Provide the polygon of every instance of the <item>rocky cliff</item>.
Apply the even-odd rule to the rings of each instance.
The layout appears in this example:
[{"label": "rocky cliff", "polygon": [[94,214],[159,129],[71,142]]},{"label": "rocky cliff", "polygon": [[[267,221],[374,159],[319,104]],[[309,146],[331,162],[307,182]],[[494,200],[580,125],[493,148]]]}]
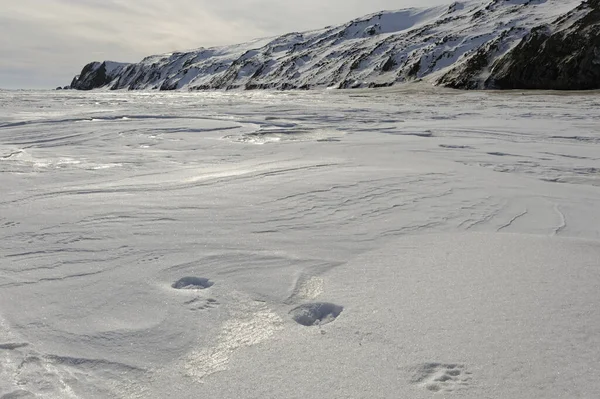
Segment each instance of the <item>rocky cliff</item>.
[{"label": "rocky cliff", "polygon": [[86,90],[98,88],[119,89],[198,90],[221,89],[305,89],[325,87],[344,88],[379,87],[420,79],[445,86],[464,89],[492,88],[497,89],[529,88],[542,89],[600,89],[599,0],[578,1],[574,0],[473,0],[425,9],[410,9],[372,14],[341,25],[303,33],[291,33],[280,37],[258,40],[243,44],[152,56],[134,64],[95,62],[87,65],[71,84],[72,88]]},{"label": "rocky cliff", "polygon": [[579,90],[596,89],[600,88],[600,0],[590,0],[583,3],[571,12],[559,18],[549,26],[541,25],[532,30],[513,50],[493,64],[489,78],[485,82],[485,88],[510,89],[538,89]]},{"label": "rocky cliff", "polygon": [[74,78],[71,83],[70,88],[82,90],[90,90],[110,85],[111,82],[118,77],[123,68],[131,64],[113,62],[109,61],[103,62],[93,62],[85,66],[80,74],[75,77]]}]

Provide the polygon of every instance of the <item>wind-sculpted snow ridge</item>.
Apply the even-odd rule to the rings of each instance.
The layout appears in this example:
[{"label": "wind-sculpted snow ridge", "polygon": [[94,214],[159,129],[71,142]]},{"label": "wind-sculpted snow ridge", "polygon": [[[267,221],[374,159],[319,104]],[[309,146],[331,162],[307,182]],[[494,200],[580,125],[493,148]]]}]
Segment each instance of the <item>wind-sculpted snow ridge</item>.
[{"label": "wind-sculpted snow ridge", "polygon": [[[152,56],[134,64],[91,63],[72,81],[72,88],[85,90],[97,88],[121,89],[196,90],[223,89],[289,89],[381,87],[424,78],[449,87],[470,89],[483,88],[518,88],[524,79],[510,78],[511,74],[531,66],[532,59],[559,64],[573,62],[573,55],[586,43],[593,44],[597,27],[595,19],[589,17],[597,7],[597,0],[582,3],[575,0],[476,0],[455,2],[449,5],[420,9],[414,8],[395,11],[384,11],[359,18],[342,25],[301,33],[291,33],[275,38],[262,39],[243,44]],[[524,57],[520,47],[512,54],[515,48],[529,42],[539,43],[531,37],[542,31],[547,35],[567,29],[578,23],[588,30],[575,41],[569,36],[559,35],[553,38],[560,51],[549,51],[545,57]],[[534,88],[570,88],[556,84],[555,76],[550,72]],[[596,88],[599,83],[593,77],[573,88]],[[590,60],[585,65],[593,65],[597,48],[592,45],[587,53]],[[490,80],[491,68],[499,74]],[[577,66],[567,71],[578,72]],[[510,62],[514,58],[522,62]]]}]

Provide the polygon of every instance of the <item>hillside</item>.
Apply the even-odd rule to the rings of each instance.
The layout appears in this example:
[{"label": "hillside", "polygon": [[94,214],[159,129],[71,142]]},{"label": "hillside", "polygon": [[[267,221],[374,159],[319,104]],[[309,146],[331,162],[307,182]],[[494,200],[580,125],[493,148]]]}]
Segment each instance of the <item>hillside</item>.
[{"label": "hillside", "polygon": [[422,9],[413,8],[395,11],[384,11],[353,20],[345,24],[303,33],[292,33],[274,38],[261,39],[243,44],[150,56],[135,64],[107,62],[94,62],[87,65],[71,84],[73,89],[88,90],[97,88],[120,89],[199,90],[222,89],[288,89],[381,87],[422,79],[444,86],[463,89],[511,89],[524,88],[547,89],[600,89],[600,23],[600,1],[550,0],[458,1],[448,5]]}]

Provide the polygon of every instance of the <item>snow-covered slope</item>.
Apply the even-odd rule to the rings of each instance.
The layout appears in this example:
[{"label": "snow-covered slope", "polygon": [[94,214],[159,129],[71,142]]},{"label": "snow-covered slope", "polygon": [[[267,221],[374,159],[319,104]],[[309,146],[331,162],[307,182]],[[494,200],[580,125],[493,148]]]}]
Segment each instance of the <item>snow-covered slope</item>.
[{"label": "snow-covered slope", "polygon": [[[583,20],[597,1],[593,0],[580,6],[581,0],[470,0],[431,8],[384,11],[366,16],[341,25],[303,33],[291,33],[277,38],[265,39],[239,45],[212,48],[147,57],[139,63],[126,65],[90,64],[72,81],[72,87],[78,89],[105,87],[113,89],[249,89],[274,88],[278,89],[327,87],[346,88],[391,86],[395,83],[424,78],[450,86],[464,88],[484,88],[491,65],[506,56],[532,31],[564,29],[564,21]],[[578,12],[572,11],[579,6]]]},{"label": "snow-covered slope", "polygon": [[540,27],[527,36],[510,54],[494,63],[490,76],[485,83],[486,87],[544,89],[550,83],[552,89],[587,89],[600,87],[600,0],[589,0],[569,13],[559,18],[549,26]]}]

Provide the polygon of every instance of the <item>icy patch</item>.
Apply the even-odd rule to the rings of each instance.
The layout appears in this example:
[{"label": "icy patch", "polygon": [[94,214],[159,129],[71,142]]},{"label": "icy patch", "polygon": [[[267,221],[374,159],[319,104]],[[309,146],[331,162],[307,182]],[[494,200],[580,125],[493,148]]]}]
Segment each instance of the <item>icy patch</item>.
[{"label": "icy patch", "polygon": [[193,352],[188,356],[185,366],[187,374],[192,377],[201,380],[215,373],[228,370],[231,356],[240,349],[258,344],[268,339],[281,329],[283,324],[282,319],[264,304],[255,302],[247,302],[234,312],[234,317],[223,324],[219,335],[213,347],[203,348]]},{"label": "icy patch", "polygon": [[124,166],[120,163],[115,163],[113,164],[105,164],[94,166],[93,166],[89,169],[94,170],[99,170],[110,169]]},{"label": "icy patch", "polygon": [[301,142],[306,141],[339,141],[346,133],[331,129],[300,130],[288,129],[266,129],[241,135],[230,135],[223,137],[223,139],[239,143],[246,143],[260,145],[271,143],[291,141]]},{"label": "icy patch", "polygon": [[56,163],[56,167],[59,168],[64,166],[73,165],[77,165],[81,164],[81,161],[79,160],[74,159],[70,158],[60,158]]}]

